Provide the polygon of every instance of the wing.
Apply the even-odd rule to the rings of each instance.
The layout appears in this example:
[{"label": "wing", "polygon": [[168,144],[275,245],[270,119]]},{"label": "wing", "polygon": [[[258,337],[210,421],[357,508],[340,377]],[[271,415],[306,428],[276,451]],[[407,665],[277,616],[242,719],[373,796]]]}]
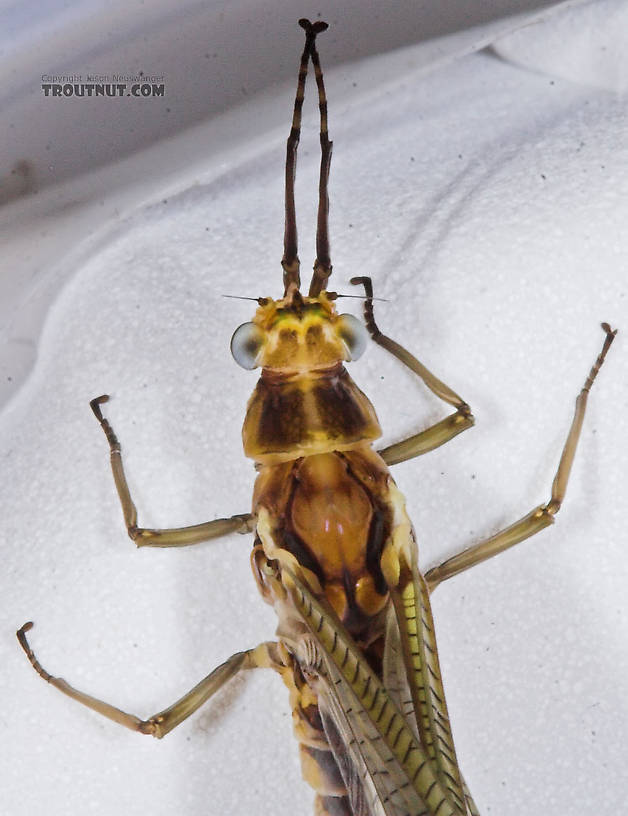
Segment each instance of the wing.
[{"label": "wing", "polygon": [[[390,661],[385,658],[383,677],[386,686],[389,674],[397,685],[405,678],[416,716],[419,738],[439,777],[460,813],[465,813],[464,794],[450,727],[434,633],[434,627],[427,589],[424,579],[416,569],[402,567],[397,587],[389,587],[394,608],[394,622],[389,620],[387,639]],[[392,648],[395,641],[399,642],[394,655]],[[399,630],[395,639],[395,628]]]},{"label": "wing", "polygon": [[454,803],[448,788],[439,777],[432,760],[383,683],[369,666],[349,634],[332,611],[314,597],[306,584],[284,565],[282,569],[282,581],[309,632],[303,636],[297,647],[301,653],[296,655],[308,677],[312,678],[329,731],[335,730],[330,744],[332,748],[335,734],[340,736],[344,747],[336,745],[335,752],[348,789],[355,802],[357,816],[380,816],[458,816],[466,811]]},{"label": "wing", "polygon": [[384,685],[414,731],[437,770],[438,775],[461,813],[475,816],[479,814],[459,769],[455,752],[441,676],[428,591],[422,575],[415,569],[401,574],[399,586],[391,590],[393,605],[390,609],[387,622],[383,666]]},{"label": "wing", "polygon": [[[368,769],[357,746],[358,739],[342,709],[340,702],[332,692],[332,688],[326,680],[318,684],[319,711],[326,736],[346,787],[353,816],[387,816],[380,793],[372,782]],[[372,761],[377,761],[373,756]]]}]

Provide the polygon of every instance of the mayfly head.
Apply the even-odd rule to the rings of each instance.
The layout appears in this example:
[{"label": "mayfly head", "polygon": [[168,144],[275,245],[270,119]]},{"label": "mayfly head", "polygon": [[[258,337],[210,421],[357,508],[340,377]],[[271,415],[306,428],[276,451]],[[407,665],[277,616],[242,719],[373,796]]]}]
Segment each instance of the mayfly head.
[{"label": "mayfly head", "polygon": [[323,291],[316,297],[303,297],[296,287],[291,286],[287,295],[279,300],[265,299],[259,307],[253,320],[240,326],[235,332],[231,341],[231,352],[237,363],[246,369],[263,368],[286,372],[312,371],[359,358],[365,349],[368,336],[366,329],[356,318],[349,314],[337,314],[333,298]]}]

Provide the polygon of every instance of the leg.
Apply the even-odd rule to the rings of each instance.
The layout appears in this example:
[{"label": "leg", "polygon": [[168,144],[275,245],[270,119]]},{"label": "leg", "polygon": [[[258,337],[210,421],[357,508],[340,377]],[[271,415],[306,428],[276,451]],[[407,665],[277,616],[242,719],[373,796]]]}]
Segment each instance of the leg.
[{"label": "leg", "polygon": [[365,287],[366,297],[364,311],[367,329],[376,343],[388,351],[421,378],[427,387],[438,397],[456,408],[456,412],[445,419],[426,429],[380,451],[380,455],[388,465],[396,464],[427,452],[445,443],[475,423],[469,406],[452,390],[435,376],[418,360],[398,343],[381,333],[375,322],[372,302],[373,292],[370,277],[354,277],[350,282],[355,285],[361,284]]},{"label": "leg", "polygon": [[548,503],[535,508],[523,518],[482,542],[454,556],[425,574],[430,592],[441,582],[513,546],[554,523],[554,517],[560,508],[565,496],[568,481],[584,417],[589,392],[616,334],[607,323],[601,323],[606,335],[603,347],[576,401],[574,417],[562,453],[551,491],[551,497]]},{"label": "leg", "polygon": [[234,654],[226,662],[219,666],[190,691],[172,705],[146,720],[142,720],[107,703],[84,693],[74,688],[61,678],[54,677],[44,670],[32,651],[26,637],[26,632],[32,628],[32,622],[27,622],[17,633],[18,639],[33,667],[41,677],[63,693],[107,718],[124,726],[131,730],[161,738],[192,714],[220,689],[226,683],[241,670],[257,668],[274,668],[279,671],[283,666],[280,661],[277,643],[269,642],[260,644],[256,648]]},{"label": "leg", "polygon": [[167,547],[177,547],[190,545],[222,536],[232,532],[247,533],[255,529],[255,517],[249,513],[216,520],[188,527],[157,530],[137,527],[137,511],[131,497],[121,458],[121,447],[110,423],[102,414],[100,406],[109,400],[108,394],[91,400],[90,405],[106,436],[109,444],[112,471],[129,536],[140,546]]}]

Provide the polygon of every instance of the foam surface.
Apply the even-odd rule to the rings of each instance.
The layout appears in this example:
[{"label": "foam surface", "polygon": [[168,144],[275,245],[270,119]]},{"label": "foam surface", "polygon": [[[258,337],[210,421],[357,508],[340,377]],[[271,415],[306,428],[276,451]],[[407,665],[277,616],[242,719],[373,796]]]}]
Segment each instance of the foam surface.
[{"label": "foam surface", "polygon": [[[423,566],[429,566],[518,518],[547,498],[577,394],[604,338],[599,321],[608,320],[622,331],[593,391],[568,493],[556,527],[438,589],[433,604],[458,757],[482,815],[614,816],[626,798],[624,733],[628,727],[626,501],[625,484],[628,393],[626,385],[628,157],[626,104],[610,92],[518,67],[481,52],[420,78],[410,73],[381,89],[356,89],[355,99],[330,99],[330,126],[335,145],[330,195],[334,288],[348,293],[353,274],[373,276],[380,327],[410,349],[472,405],[478,426],[444,448],[394,469],[417,529]],[[231,332],[251,315],[253,303],[221,299],[220,294],[280,295],[284,133],[240,164],[227,164],[212,180],[143,210],[103,237],[50,310],[34,374],[2,416],[0,449],[5,459],[1,514],[6,534],[3,655],[3,740],[12,754],[3,785],[9,813],[145,816],[310,812],[312,793],[301,780],[285,690],[277,677],[261,672],[242,678],[160,743],[124,731],[59,695],[31,673],[10,632],[28,618],[36,622],[30,640],[45,667],[78,687],[144,717],[170,704],[231,653],[273,637],[275,615],[258,597],[248,566],[249,539],[239,536],[181,551],[135,550],[124,532],[107,461],[107,446],[86,402],[106,390],[113,398],[106,411],[121,441],[141,524],[173,527],[248,510],[254,473],[240,452],[240,425],[257,374],[241,372],[227,353]],[[374,402],[389,443],[445,415],[446,409],[374,345],[350,372]],[[302,267],[313,261],[318,153],[316,111],[308,111],[299,159],[297,197]],[[345,301],[347,310],[359,314],[359,301]]]}]

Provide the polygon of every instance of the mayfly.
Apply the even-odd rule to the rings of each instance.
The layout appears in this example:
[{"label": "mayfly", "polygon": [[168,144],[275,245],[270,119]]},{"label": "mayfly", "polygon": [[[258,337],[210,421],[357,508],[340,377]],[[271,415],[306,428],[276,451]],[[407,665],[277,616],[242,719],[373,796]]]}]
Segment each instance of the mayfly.
[{"label": "mayfly", "polygon": [[[233,533],[255,533],[251,562],[258,589],[279,615],[277,639],[233,655],[174,704],[145,721],[78,690],[44,670],[27,642],[28,622],[17,635],[36,672],[63,693],[130,729],[161,738],[186,719],[240,671],[263,667],[275,669],[288,687],[304,777],[316,790],[315,811],[318,816],[475,816],[479,813],[462,775],[455,750],[441,676],[429,596],[440,583],[551,525],[563,501],[591,387],[616,333],[604,322],[605,343],[576,401],[575,412],[548,500],[507,528],[421,574],[413,529],[388,467],[435,449],[474,424],[469,405],[402,346],[380,332],[374,317],[372,280],[356,276],[350,283],[363,286],[366,329],[353,316],[336,312],[338,294],[326,289],[332,271],[328,231],[328,183],[332,146],[328,136],[326,94],[315,40],[327,23],[299,20],[305,34],[285,168],[284,292],[282,298],[259,297],[255,318],[236,329],[230,347],[236,362],[246,369],[262,368],[261,377],[249,402],[243,429],[244,452],[255,461],[258,472],[250,512],[189,527],[157,530],[140,527],[123,468],[120,444],[101,407],[109,397],[98,397],[90,404],[108,440],[113,475],[129,535],[139,546],[182,547]],[[434,395],[454,409],[447,418],[376,453],[371,445],[382,433],[372,405],[348,375],[343,363],[360,358],[369,337],[414,373]],[[307,296],[301,291],[295,208],[294,185],[304,91],[310,61],[318,88],[321,155],[315,264]]]}]

